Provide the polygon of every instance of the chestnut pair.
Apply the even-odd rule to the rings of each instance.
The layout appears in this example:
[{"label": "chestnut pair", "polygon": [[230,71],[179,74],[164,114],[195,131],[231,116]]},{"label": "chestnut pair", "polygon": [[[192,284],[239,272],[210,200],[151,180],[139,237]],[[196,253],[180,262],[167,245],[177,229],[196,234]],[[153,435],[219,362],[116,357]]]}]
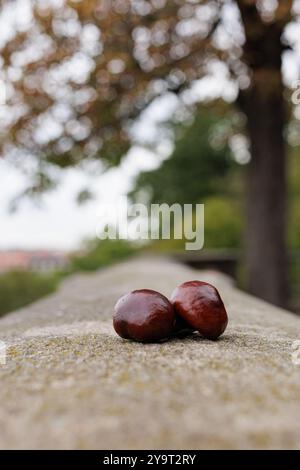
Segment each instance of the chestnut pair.
[{"label": "chestnut pair", "polygon": [[217,339],[225,330],[228,322],[227,314],[222,300],[216,288],[210,284],[200,281],[188,281],[177,287],[173,292],[170,301],[163,295],[158,292],[149,289],[135,290],[125,295],[118,300],[114,310],[113,324],[117,334],[123,338],[143,342],[157,342],[176,336],[182,336],[197,331],[206,338],[213,340]]}]

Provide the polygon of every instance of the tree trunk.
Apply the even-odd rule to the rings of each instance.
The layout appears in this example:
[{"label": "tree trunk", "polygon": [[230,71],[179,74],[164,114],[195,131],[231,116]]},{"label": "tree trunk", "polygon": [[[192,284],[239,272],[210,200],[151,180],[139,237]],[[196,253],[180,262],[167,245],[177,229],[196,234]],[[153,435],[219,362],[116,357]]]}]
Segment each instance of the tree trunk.
[{"label": "tree trunk", "polygon": [[284,139],[285,110],[283,93],[284,89],[281,70],[284,47],[282,40],[283,30],[291,15],[291,1],[280,2],[281,8],[276,13],[276,20],[265,23],[257,10],[256,3],[245,0],[236,0],[240,11],[245,34],[242,59],[249,71],[250,85],[248,89],[241,91],[238,102],[246,117],[251,149],[251,160],[248,168],[247,199],[246,250],[246,259],[248,278],[248,288],[251,293],[280,306],[287,306],[287,261],[285,237],[286,223],[286,152]]},{"label": "tree trunk", "polygon": [[259,84],[254,83],[243,101],[243,110],[247,117],[247,124],[251,149],[251,160],[248,166],[247,180],[246,237],[246,258],[248,289],[251,293],[277,305],[286,306],[287,302],[287,266],[285,237],[286,221],[286,154],[283,134],[284,130],[284,114],[283,90],[280,74],[278,80],[277,86],[271,86],[268,91]]}]

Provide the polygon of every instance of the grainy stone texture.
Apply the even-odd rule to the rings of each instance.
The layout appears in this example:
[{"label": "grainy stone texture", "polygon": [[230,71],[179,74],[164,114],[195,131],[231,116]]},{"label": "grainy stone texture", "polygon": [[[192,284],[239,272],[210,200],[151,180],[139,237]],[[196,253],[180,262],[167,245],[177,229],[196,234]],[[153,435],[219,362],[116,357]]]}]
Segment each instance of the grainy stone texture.
[{"label": "grainy stone texture", "polygon": [[[230,449],[253,448],[266,449],[273,448],[300,448],[300,367],[292,363],[291,356],[292,341],[300,338],[300,318],[251,297],[236,289],[228,278],[215,272],[199,272],[164,259],[144,258],[132,260],[91,275],[80,275],[67,280],[58,293],[0,320],[0,338],[8,344],[7,364],[0,366],[0,448],[7,448],[132,449],[147,448],[184,449],[221,448]],[[111,325],[112,308],[119,296],[132,289],[145,287],[159,290],[168,297],[176,284],[193,279],[201,279],[216,284],[223,298],[229,315],[229,325],[224,335],[216,342],[205,340],[196,334],[182,340],[174,340],[165,343],[144,345],[123,340],[116,336]]]}]

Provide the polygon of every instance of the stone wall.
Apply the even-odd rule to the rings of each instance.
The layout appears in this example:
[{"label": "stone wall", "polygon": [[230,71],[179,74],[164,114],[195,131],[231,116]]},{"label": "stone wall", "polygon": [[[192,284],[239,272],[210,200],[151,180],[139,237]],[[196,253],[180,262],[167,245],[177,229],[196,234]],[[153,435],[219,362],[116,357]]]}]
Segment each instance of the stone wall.
[{"label": "stone wall", "polygon": [[[58,293],[17,312],[0,319],[0,338],[7,346],[7,365],[0,364],[0,448],[118,449],[163,448],[167,449],[212,448],[239,449],[300,448],[299,400],[300,396],[300,365],[295,364],[291,355],[293,341],[300,340],[300,318],[247,295],[235,288],[230,279],[216,272],[200,272],[161,258],[138,258],[90,275],[79,275],[67,280]],[[119,296],[131,289],[146,287],[159,290],[168,296],[177,284],[192,279],[208,280],[218,287],[227,308],[230,322],[225,334],[216,342],[205,340],[197,335],[160,344],[139,344],[125,341],[116,336],[111,325],[112,308]]]}]

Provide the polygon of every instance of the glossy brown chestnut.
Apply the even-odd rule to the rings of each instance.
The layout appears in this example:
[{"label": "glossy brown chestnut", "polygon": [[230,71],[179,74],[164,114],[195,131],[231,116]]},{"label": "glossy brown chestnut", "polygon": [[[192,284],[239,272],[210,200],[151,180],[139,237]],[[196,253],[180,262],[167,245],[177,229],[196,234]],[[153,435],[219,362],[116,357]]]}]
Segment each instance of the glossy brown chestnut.
[{"label": "glossy brown chestnut", "polygon": [[154,342],[166,339],[171,336],[175,321],[175,313],[173,307],[167,298],[158,292],[148,289],[142,289],[133,291],[119,299],[114,310],[113,325],[118,335],[124,338],[142,342]]},{"label": "glossy brown chestnut", "polygon": [[184,283],[176,288],[172,294],[171,301],[177,314],[183,318],[191,328],[198,330],[205,338],[216,340],[225,330],[228,322],[227,314],[222,300],[219,293],[215,287],[207,283],[199,281],[190,281]]}]

